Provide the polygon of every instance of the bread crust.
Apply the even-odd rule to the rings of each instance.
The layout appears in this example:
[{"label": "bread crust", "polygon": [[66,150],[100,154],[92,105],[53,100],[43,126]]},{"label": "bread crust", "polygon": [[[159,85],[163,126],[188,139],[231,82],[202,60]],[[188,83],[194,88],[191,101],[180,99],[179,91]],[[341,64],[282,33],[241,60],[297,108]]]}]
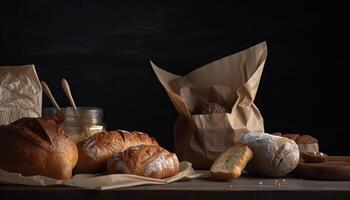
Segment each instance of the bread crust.
[{"label": "bread crust", "polygon": [[291,139],[295,141],[299,136],[300,138],[300,135],[298,134],[283,134],[282,137],[285,137]]},{"label": "bread crust", "polygon": [[[251,149],[246,145],[242,144],[237,144],[230,147],[222,153],[220,155],[214,162],[211,167],[210,171],[213,178],[224,180],[234,179],[240,177],[241,174],[243,170],[247,164],[253,157],[253,153]],[[238,152],[236,151],[240,151],[242,152],[240,155],[239,159],[236,159],[232,166],[230,166],[231,170],[229,172],[222,170],[217,170],[217,168],[223,168],[225,164],[224,161],[226,156],[234,156],[234,154]]]},{"label": "bread crust", "polygon": [[151,145],[140,145],[138,146],[133,146],[123,151],[117,153],[107,160],[107,172],[111,174],[119,173],[126,174],[130,174],[148,177],[155,178],[164,178],[176,175],[179,170],[179,162],[176,154],[168,152],[167,150],[159,146]]},{"label": "bread crust", "polygon": [[316,163],[325,162],[327,159],[328,155],[324,154],[325,153],[315,152],[301,152],[301,158],[302,158],[304,162],[309,163]]},{"label": "bread crust", "polygon": [[72,175],[72,170],[76,164],[78,159],[78,152],[76,144],[71,140],[68,137],[65,133],[62,126],[58,125],[52,120],[45,120],[38,118],[22,118],[6,126],[0,126],[0,168],[12,172],[20,173],[25,176],[38,175],[42,175],[57,179],[69,179]]},{"label": "bread crust", "polygon": [[297,144],[307,144],[318,143],[318,140],[315,138],[309,135],[302,135],[300,136],[295,140]]},{"label": "bread crust", "polygon": [[114,154],[124,150],[131,146],[145,144],[158,145],[157,141],[153,138],[144,133],[136,131],[131,132],[119,130],[117,131],[107,131],[101,132],[89,137],[78,143],[79,158],[76,166],[74,170],[75,173],[93,173],[102,172],[106,171],[106,161]]}]

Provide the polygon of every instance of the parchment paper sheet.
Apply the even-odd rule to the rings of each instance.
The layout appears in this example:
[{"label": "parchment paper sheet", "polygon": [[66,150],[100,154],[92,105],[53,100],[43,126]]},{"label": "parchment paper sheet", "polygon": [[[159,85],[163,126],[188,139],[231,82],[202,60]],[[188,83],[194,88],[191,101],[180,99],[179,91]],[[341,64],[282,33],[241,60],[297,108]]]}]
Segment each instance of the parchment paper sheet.
[{"label": "parchment paper sheet", "polygon": [[180,172],[176,175],[168,178],[160,179],[151,178],[133,175],[123,174],[114,174],[110,175],[100,174],[78,174],[74,176],[68,180],[58,180],[54,179],[44,176],[37,175],[33,176],[22,176],[21,174],[8,172],[0,169],[0,183],[13,184],[17,184],[37,186],[63,185],[98,190],[104,190],[120,188],[136,186],[145,185],[154,185],[165,184],[173,182],[182,180],[199,178],[208,176],[208,174],[203,172],[199,173],[195,172],[191,166],[191,163],[187,162],[180,162]]},{"label": "parchment paper sheet", "polygon": [[0,125],[5,125],[10,123],[18,119],[25,117],[41,117],[42,105],[42,90],[41,85],[36,72],[34,65],[24,65],[22,66],[0,66]]}]

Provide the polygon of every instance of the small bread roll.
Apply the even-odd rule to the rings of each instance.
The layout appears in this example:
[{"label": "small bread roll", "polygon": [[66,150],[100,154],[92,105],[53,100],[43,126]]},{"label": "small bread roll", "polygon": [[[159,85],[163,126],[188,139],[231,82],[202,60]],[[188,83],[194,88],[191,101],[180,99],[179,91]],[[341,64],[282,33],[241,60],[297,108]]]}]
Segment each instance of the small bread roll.
[{"label": "small bread roll", "polygon": [[247,145],[237,144],[236,144],[224,151],[215,161],[210,168],[211,176],[218,179],[226,180],[238,178],[241,174],[247,163],[251,160],[253,156],[253,152],[251,150]]},{"label": "small bread roll", "polygon": [[249,133],[244,135],[240,142],[240,143],[248,145],[251,150],[253,151],[254,155],[253,159],[248,163],[247,167],[247,171],[250,172],[262,175],[265,175],[273,177],[281,177],[286,175],[294,169],[298,165],[299,159],[299,152],[297,144],[292,140],[287,138],[264,133]]},{"label": "small bread roll", "polygon": [[296,139],[296,143],[299,144],[308,144],[317,143],[318,141],[317,139],[309,135],[302,135]]},{"label": "small bread roll", "polygon": [[148,177],[155,178],[164,178],[176,175],[179,171],[179,162],[176,154],[168,152],[167,150],[159,146],[149,145],[140,145],[131,147],[121,152],[116,153],[112,157],[107,160],[107,172],[110,174],[130,174]]},{"label": "small bread roll", "polygon": [[317,139],[309,135],[302,135],[295,140],[299,148],[300,152],[319,152],[319,148],[318,141]]}]

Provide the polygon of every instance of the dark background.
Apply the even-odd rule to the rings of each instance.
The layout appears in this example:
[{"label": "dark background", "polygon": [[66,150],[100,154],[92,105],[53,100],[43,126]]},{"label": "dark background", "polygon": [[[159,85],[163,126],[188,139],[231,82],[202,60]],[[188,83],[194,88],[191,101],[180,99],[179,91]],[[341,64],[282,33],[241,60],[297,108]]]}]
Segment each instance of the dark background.
[{"label": "dark background", "polygon": [[[110,129],[142,130],[157,138],[160,144],[168,148],[172,148],[172,129],[177,113],[153,72],[149,63],[150,59],[168,71],[183,75],[207,63],[249,47],[262,41],[267,40],[269,53],[257,97],[255,102],[264,116],[266,132],[281,131],[310,134],[318,138],[322,151],[333,155],[349,155],[348,135],[349,131],[348,83],[349,51],[348,12],[348,6],[318,2],[313,4],[279,2],[241,3],[233,1],[83,1],[36,1],[14,0],[0,3],[0,65],[8,65],[35,64],[40,78],[48,83],[61,106],[69,104],[60,86],[60,79],[64,77],[68,79],[77,104],[81,106],[102,106],[105,111],[105,121]],[[46,96],[44,106],[50,106]]]}]

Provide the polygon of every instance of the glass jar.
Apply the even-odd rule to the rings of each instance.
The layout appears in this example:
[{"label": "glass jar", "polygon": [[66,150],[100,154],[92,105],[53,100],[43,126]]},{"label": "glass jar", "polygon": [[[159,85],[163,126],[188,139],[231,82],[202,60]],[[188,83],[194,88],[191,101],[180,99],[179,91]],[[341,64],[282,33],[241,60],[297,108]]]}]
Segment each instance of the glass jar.
[{"label": "glass jar", "polygon": [[76,142],[78,142],[85,138],[105,130],[105,125],[103,122],[103,109],[96,107],[78,107],[75,111],[73,107],[68,107],[63,109],[64,120],[63,124],[65,132]]}]

